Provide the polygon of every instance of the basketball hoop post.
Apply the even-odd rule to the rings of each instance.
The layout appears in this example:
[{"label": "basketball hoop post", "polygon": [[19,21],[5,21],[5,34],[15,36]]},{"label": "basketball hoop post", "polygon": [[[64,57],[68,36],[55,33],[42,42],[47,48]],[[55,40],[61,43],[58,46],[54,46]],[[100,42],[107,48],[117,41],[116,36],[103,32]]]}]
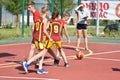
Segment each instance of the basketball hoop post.
[{"label": "basketball hoop post", "polygon": [[22,38],[24,38],[24,0],[22,0]]},{"label": "basketball hoop post", "polygon": [[80,4],[81,0],[78,0],[78,6]]}]

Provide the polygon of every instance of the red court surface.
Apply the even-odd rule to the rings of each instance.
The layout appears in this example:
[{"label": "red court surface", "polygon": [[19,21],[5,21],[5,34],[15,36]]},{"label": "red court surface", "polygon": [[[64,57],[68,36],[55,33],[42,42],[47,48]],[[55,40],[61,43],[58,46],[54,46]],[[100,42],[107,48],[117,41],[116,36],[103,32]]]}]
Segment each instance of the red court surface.
[{"label": "red court surface", "polygon": [[[61,61],[59,66],[58,67],[52,66],[53,62],[53,60],[51,59],[45,60],[45,62],[43,62],[47,65],[42,66],[50,73],[46,74],[38,74],[36,73],[37,69],[34,68],[34,65],[30,66],[29,69],[29,73],[27,74],[26,75],[21,64],[18,63],[20,62],[27,58],[29,51],[30,47],[30,43],[9,44],[1,45],[0,46],[0,80],[119,80],[120,78],[120,44],[112,43],[89,43],[89,47],[93,52],[93,54],[91,55],[86,56],[81,60],[76,60],[75,57],[76,51],[72,48],[74,47],[76,43],[72,41],[71,45],[65,46],[66,45],[64,42],[64,50],[67,56],[68,62],[69,60],[70,67],[66,68],[63,66],[64,64],[62,60]],[[47,52],[46,56],[52,58]],[[83,43],[82,42],[81,47],[83,47]],[[86,53],[85,55],[87,55]]]}]

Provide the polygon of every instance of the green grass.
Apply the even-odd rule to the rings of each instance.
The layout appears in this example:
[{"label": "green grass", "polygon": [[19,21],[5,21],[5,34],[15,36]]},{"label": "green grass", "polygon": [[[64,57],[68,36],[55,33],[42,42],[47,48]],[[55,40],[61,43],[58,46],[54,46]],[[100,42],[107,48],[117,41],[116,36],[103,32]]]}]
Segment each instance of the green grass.
[{"label": "green grass", "polygon": [[[21,28],[19,29],[15,28],[7,29],[3,28],[1,29],[0,30],[0,40],[6,40],[13,39],[11,40],[15,39],[22,38],[22,29]],[[31,30],[32,31],[30,27],[25,27],[24,30],[24,37],[27,38],[32,36]]]},{"label": "green grass", "polygon": [[[115,31],[104,33],[103,28],[104,30],[104,27],[100,27],[99,30],[99,35],[98,36],[102,38],[120,38],[120,32]],[[88,37],[96,37],[96,30],[95,26],[90,26],[92,27],[88,26]],[[76,36],[76,31],[77,33],[76,28],[75,26],[71,28],[67,27],[69,28],[67,28],[70,36]]]},{"label": "green grass", "polygon": [[[12,40],[22,38],[22,29],[20,28],[21,29],[13,28],[8,29],[10,28],[1,28],[0,31],[0,40]],[[103,27],[99,27],[101,28],[99,30],[100,34],[99,37],[110,38],[120,38],[120,32],[114,32],[102,34],[101,33],[103,33]],[[25,27],[24,30],[24,38],[31,38],[32,36],[32,31],[31,27]],[[88,27],[88,36],[91,37],[96,37],[96,28],[94,27]],[[75,26],[74,26],[70,28],[69,26],[68,28],[69,24],[67,27],[70,37],[71,36],[76,36],[76,31],[77,33],[76,28]]]},{"label": "green grass", "polygon": [[[88,36],[91,37],[95,37],[96,35],[96,28],[94,27],[88,27]],[[69,28],[69,26],[67,29],[69,33],[70,36],[76,36],[77,32],[76,27]],[[103,32],[103,28],[101,28],[99,30],[101,34]]]}]

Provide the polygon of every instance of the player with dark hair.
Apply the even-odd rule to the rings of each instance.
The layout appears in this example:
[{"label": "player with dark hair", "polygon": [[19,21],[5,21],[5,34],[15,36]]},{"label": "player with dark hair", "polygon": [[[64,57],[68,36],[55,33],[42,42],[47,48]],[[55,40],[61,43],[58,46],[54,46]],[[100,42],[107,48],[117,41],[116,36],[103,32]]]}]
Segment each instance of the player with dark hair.
[{"label": "player with dark hair", "polygon": [[[57,48],[65,63],[64,64],[65,67],[69,67],[69,65],[65,54],[62,48],[61,34],[61,31],[64,26],[61,24],[63,24],[59,18],[58,19],[59,15],[59,12],[55,11],[52,13],[52,17],[49,23],[50,36],[53,41],[48,41],[47,45],[46,46],[47,49],[52,48],[55,44]],[[59,65],[57,63],[53,65]],[[68,39],[69,41],[69,36]],[[65,28],[65,30],[66,30],[66,29]]]},{"label": "player with dark hair", "polygon": [[[28,68],[31,63],[36,60],[40,58],[39,65],[39,69],[37,71],[38,74],[48,73],[47,71],[42,68],[42,64],[43,62],[44,56],[48,49],[50,48],[55,44],[61,55],[62,56],[65,63],[64,65],[65,67],[69,67],[69,65],[66,57],[64,52],[62,48],[61,36],[60,31],[61,33],[62,26],[60,20],[58,19],[59,13],[57,12],[53,12],[52,14],[52,18],[49,23],[48,25],[50,26],[50,36],[47,34],[46,30],[42,25],[44,22],[41,17],[38,21],[38,22],[36,21],[34,32],[33,37],[33,39],[35,43],[36,48],[41,51],[39,53],[35,55],[30,59],[26,62],[25,60],[23,63],[23,67],[26,73],[28,73]],[[45,34],[47,36],[48,40],[47,45],[46,43],[46,48],[43,47],[43,42],[42,44],[43,38],[42,34]]]},{"label": "player with dark hair", "polygon": [[[70,39],[67,28],[67,21],[69,20],[70,16],[71,15],[67,12],[64,12],[62,19],[60,19],[60,20],[62,24],[62,25],[61,38],[63,35],[63,31],[67,39],[67,43],[70,44]],[[60,59],[61,58],[58,50],[57,51],[57,55]]]},{"label": "player with dark hair", "polygon": [[[47,28],[48,20],[46,17],[47,17],[48,13],[48,7],[44,6],[43,6],[41,10],[41,15],[44,21],[44,27]],[[48,52],[54,59],[54,64],[59,64],[60,59],[59,61],[59,59],[55,54],[51,48],[50,49],[49,47]],[[44,43],[46,44],[47,37],[48,36],[44,35]],[[47,29],[46,28],[46,30],[47,30]],[[37,66],[36,65],[36,67],[37,67]]]}]

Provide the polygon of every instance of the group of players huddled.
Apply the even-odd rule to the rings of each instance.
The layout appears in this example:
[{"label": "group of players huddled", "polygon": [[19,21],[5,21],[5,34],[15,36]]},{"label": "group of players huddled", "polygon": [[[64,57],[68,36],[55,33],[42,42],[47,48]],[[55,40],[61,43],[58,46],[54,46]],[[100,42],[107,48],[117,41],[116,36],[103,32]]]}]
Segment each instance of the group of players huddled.
[{"label": "group of players huddled", "polygon": [[[35,64],[37,68],[38,67],[37,73],[39,74],[48,73],[47,71],[43,69],[43,62],[45,55],[47,52],[51,54],[53,56],[54,60],[54,66],[58,66],[60,61],[59,56],[58,58],[52,49],[53,46],[56,45],[57,52],[57,56],[58,55],[62,56],[63,62],[64,60],[64,65],[65,67],[69,67],[69,63],[68,62],[65,54],[62,48],[62,43],[61,36],[62,38],[61,31],[64,30],[65,35],[67,39],[68,44],[70,44],[70,40],[66,26],[66,23],[70,16],[71,15],[67,12],[64,12],[63,17],[61,18],[59,18],[59,12],[57,11],[52,12],[51,19],[47,19],[47,16],[49,11],[48,7],[45,6],[41,8],[41,12],[40,12],[35,8],[35,4],[34,2],[30,2],[28,5],[28,10],[33,13],[33,18],[34,24],[32,28],[33,32],[33,34],[31,46],[30,52],[27,61],[23,61],[23,67],[26,73],[28,73],[28,69],[31,63],[35,62],[34,61],[38,62]],[[77,33],[77,46],[76,51],[80,51],[80,47],[79,49],[80,43],[81,33],[83,33],[84,40],[85,46],[85,50],[89,50],[88,45],[87,32],[88,14],[84,9],[85,5],[80,3],[75,9],[75,13],[77,14],[77,27],[76,25]],[[37,49],[37,54],[35,54],[34,50]]]},{"label": "group of players huddled", "polygon": [[[65,12],[63,16],[63,18],[59,18],[59,12],[57,11],[52,12],[52,14],[51,19],[47,19],[47,16],[49,11],[47,7],[45,6],[41,8],[41,12],[37,11],[35,7],[35,3],[34,2],[30,2],[28,5],[28,10],[33,13],[33,18],[34,24],[32,28],[33,32],[33,36],[32,40],[31,47],[28,59],[27,61],[23,61],[23,67],[26,73],[28,73],[28,69],[30,65],[32,62],[37,61],[37,63],[35,65],[39,66],[38,67],[37,73],[39,74],[48,73],[44,68],[43,70],[43,62],[45,54],[48,52],[53,56],[54,60],[54,64],[55,66],[59,65],[60,60],[52,50],[51,48],[55,45],[56,45],[57,50],[57,54],[61,55],[64,61],[64,65],[65,67],[69,67],[69,63],[68,62],[65,54],[62,48],[61,33],[61,32],[64,28],[64,30],[67,40],[68,44],[70,44],[70,40],[67,29],[66,28],[66,21],[69,19],[70,15],[69,13]],[[38,51],[36,55],[34,51],[35,49],[35,47]]]}]

